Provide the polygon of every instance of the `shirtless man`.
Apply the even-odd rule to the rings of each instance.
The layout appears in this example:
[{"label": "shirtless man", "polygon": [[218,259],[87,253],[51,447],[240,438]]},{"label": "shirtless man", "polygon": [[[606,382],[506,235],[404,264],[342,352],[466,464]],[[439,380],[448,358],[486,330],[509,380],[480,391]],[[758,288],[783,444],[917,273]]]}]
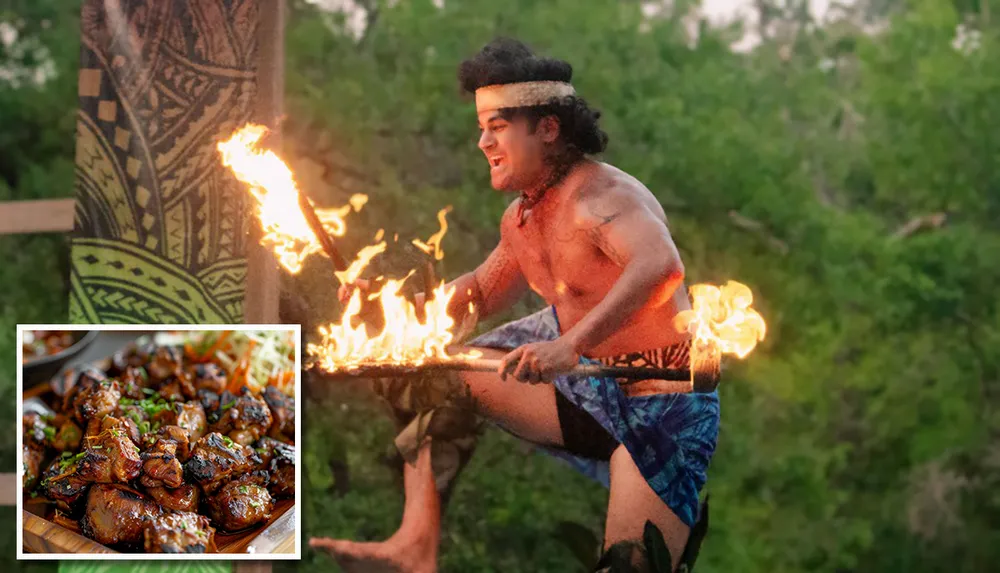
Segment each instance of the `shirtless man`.
[{"label": "shirtless man", "polygon": [[[531,288],[550,305],[546,309],[496,329],[471,342],[488,357],[501,357],[503,366],[498,373],[462,373],[462,378],[477,402],[480,414],[517,436],[535,444],[601,479],[601,467],[608,472],[610,492],[604,542],[605,550],[619,543],[641,545],[644,525],[650,519],[662,532],[676,567],[698,512],[698,498],[716,442],[719,416],[718,394],[672,394],[671,382],[651,380],[626,385],[613,380],[561,375],[581,361],[596,360],[607,364],[686,367],[691,336],[673,326],[674,315],[689,307],[682,262],[668,230],[666,215],[654,196],[639,181],[618,169],[589,157],[604,150],[608,137],[596,126],[599,113],[589,109],[570,84],[573,69],[565,62],[536,56],[519,41],[496,40],[460,67],[459,78],[465,90],[475,94],[481,136],[478,144],[489,162],[492,187],[500,191],[520,193],[501,218],[501,242],[481,266],[451,283],[456,289],[450,312],[459,322],[472,301],[482,318],[507,309]],[[440,501],[434,484],[429,441],[404,471],[406,502],[401,529],[385,543],[359,543],[321,538],[310,543],[328,550],[345,566],[358,562],[363,570],[435,571],[440,521]]]}]

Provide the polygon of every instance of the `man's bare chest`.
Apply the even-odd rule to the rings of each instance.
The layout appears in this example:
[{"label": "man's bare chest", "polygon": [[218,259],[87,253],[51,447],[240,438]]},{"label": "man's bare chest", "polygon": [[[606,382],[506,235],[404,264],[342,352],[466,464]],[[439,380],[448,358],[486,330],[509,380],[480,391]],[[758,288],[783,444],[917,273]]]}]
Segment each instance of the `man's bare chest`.
[{"label": "man's bare chest", "polygon": [[517,259],[522,273],[532,289],[549,301],[568,298],[583,297],[598,291],[603,292],[608,282],[608,261],[583,232],[565,224],[544,225],[545,221],[527,221],[527,223],[513,230],[510,237],[513,254]]}]

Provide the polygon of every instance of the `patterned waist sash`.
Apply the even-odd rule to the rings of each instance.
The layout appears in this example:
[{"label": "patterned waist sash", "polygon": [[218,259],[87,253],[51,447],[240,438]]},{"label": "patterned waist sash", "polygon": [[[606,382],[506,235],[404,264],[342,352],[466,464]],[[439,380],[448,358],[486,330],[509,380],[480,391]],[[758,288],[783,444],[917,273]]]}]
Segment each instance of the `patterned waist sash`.
[{"label": "patterned waist sash", "polygon": [[[596,358],[604,365],[618,367],[673,368],[680,369],[690,367],[690,352],[691,342],[689,340],[670,346],[641,352],[629,353],[611,357]],[[643,396],[691,391],[691,385],[690,381],[641,380],[617,379],[619,384],[626,395],[631,396]]]}]

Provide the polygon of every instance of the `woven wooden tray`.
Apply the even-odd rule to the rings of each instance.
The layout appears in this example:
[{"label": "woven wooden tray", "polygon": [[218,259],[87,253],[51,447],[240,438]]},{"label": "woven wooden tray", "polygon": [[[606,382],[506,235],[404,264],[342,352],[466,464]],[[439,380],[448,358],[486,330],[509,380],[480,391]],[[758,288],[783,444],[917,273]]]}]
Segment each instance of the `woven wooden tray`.
[{"label": "woven wooden tray", "polygon": [[[276,499],[270,520],[249,529],[233,534],[216,531],[215,540],[219,554],[233,554],[253,555],[255,559],[279,558],[284,559],[294,557],[296,549],[295,499]],[[22,534],[22,546],[24,554],[114,554],[118,552],[53,521],[54,510],[49,503],[40,503],[40,498],[32,499],[22,494],[23,503],[20,515]],[[54,393],[46,383],[26,390],[22,394],[23,400],[52,397]],[[155,556],[143,553],[127,553],[138,559],[150,558]],[[296,464],[301,464],[296,443]],[[20,476],[18,476],[18,488],[20,492]]]}]

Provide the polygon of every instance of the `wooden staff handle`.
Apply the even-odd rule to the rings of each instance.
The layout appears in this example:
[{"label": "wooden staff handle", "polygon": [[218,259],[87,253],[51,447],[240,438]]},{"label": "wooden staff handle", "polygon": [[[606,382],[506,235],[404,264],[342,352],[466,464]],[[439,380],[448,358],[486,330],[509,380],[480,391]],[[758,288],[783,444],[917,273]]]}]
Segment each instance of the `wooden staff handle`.
[{"label": "wooden staff handle", "polygon": [[[418,365],[380,364],[368,364],[349,369],[332,372],[313,367],[309,369],[311,374],[322,379],[381,378],[410,376],[423,374],[429,371],[459,371],[498,372],[503,361],[496,359],[455,359],[428,361]],[[710,369],[706,372],[696,372],[693,376],[690,369],[606,366],[602,364],[581,364],[562,374],[577,376],[590,376],[621,379],[630,381],[653,380],[692,382],[692,391],[701,393],[714,391],[718,385],[720,377],[718,369]]]},{"label": "wooden staff handle", "polygon": [[309,198],[300,189],[299,194],[299,206],[306,220],[321,246],[323,250],[331,260],[336,270],[342,272],[348,269],[348,263],[339,252],[333,241],[323,226]]}]

